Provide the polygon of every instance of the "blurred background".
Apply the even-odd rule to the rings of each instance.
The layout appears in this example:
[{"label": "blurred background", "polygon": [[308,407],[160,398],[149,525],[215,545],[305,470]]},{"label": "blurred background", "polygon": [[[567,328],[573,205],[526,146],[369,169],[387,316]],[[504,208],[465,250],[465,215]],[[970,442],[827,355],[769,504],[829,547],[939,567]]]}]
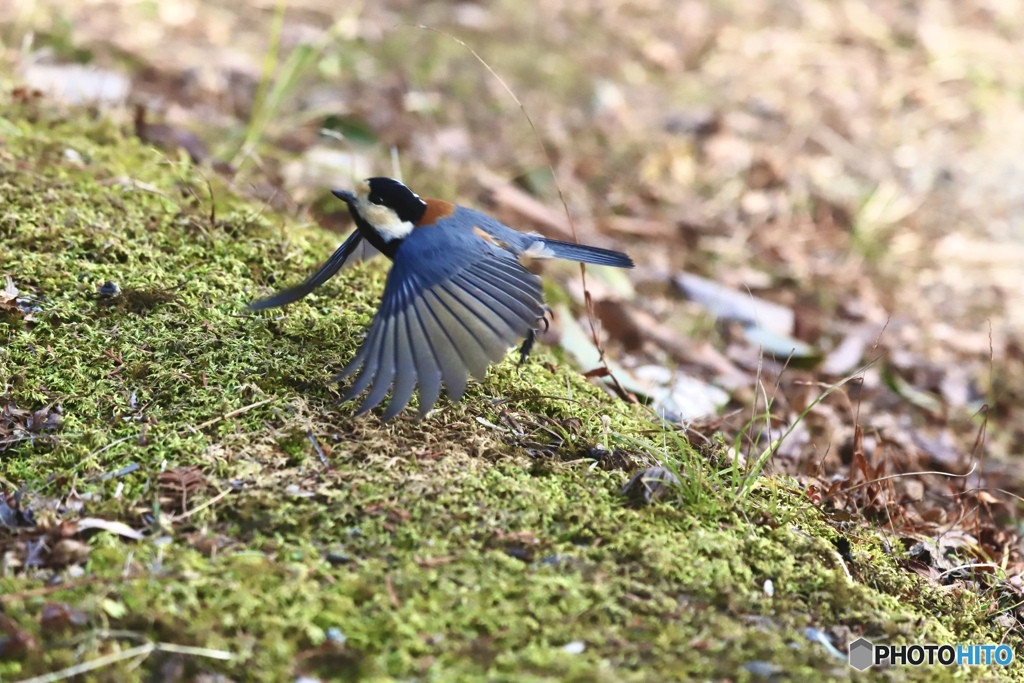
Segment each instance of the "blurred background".
[{"label": "blurred background", "polygon": [[[684,427],[696,443],[720,433],[753,457],[789,429],[770,466],[795,476],[808,493],[838,507],[874,512],[898,526],[939,530],[983,506],[995,521],[1013,517],[1014,500],[993,491],[1024,492],[1015,459],[1024,440],[1024,351],[1024,115],[1024,5],[1014,0],[762,0],[407,2],[128,0],[9,0],[0,4],[1,59],[29,94],[98,108],[175,161],[187,156],[267,207],[344,234],[352,225],[328,190],[370,175],[400,175],[415,191],[481,208],[520,229],[627,250],[639,264],[631,274],[587,270],[599,341],[622,388]],[[556,322],[546,340],[587,371],[600,367],[578,268],[546,265]],[[983,546],[1004,547],[1003,527],[979,523],[968,530]]]}]

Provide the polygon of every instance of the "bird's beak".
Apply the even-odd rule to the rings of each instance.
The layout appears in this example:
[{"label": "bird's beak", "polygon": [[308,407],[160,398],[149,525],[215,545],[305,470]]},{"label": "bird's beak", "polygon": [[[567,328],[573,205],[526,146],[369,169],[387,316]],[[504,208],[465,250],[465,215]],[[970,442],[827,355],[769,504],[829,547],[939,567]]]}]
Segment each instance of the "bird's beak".
[{"label": "bird's beak", "polygon": [[356,198],[352,192],[340,190],[332,190],[332,194],[343,201],[350,206],[352,205]]}]

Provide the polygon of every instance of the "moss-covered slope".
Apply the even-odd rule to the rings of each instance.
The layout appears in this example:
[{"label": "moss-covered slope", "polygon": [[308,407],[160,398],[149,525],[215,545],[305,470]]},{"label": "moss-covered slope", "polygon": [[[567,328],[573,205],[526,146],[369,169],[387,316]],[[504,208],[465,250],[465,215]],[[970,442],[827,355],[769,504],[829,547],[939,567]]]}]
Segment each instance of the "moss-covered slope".
[{"label": "moss-covered slope", "polygon": [[[456,406],[446,402],[425,422],[353,420],[326,379],[351,355],[382,287],[384,263],[347,270],[317,294],[283,311],[251,315],[243,304],[277,286],[297,281],[334,248],[339,237],[301,226],[234,197],[224,184],[128,139],[110,122],[56,112],[49,103],[21,102],[0,106],[0,269],[28,300],[0,312],[0,408],[61,412],[58,430],[32,424],[0,444],[0,483],[33,511],[35,526],[0,531],[5,648],[0,648],[0,678],[14,680],[109,656],[111,662],[88,674],[96,680],[153,680],[151,672],[220,671],[237,680],[284,681],[304,672],[333,680],[746,680],[771,671],[784,680],[845,679],[852,670],[804,632],[810,626],[838,638],[861,633],[877,641],[994,642],[1005,637],[988,622],[984,599],[932,588],[904,573],[866,530],[852,536],[851,580],[834,543],[840,535],[782,482],[764,484],[737,500],[726,466],[713,454],[700,456],[540,355],[519,371],[510,358]],[[678,497],[646,508],[629,507],[619,493],[628,471],[587,457],[589,446],[624,447],[639,460],[669,444],[669,463],[685,477]],[[230,653],[232,661],[164,652],[118,661],[115,655],[148,640]],[[147,535],[143,541],[58,524],[85,517],[124,522]],[[898,669],[889,677],[950,678],[956,671]],[[54,603],[78,610],[68,629],[53,627]],[[96,291],[105,281],[119,284],[120,298],[102,299]],[[89,543],[53,551],[54,538]],[[971,679],[997,674],[981,668],[958,673]]]}]

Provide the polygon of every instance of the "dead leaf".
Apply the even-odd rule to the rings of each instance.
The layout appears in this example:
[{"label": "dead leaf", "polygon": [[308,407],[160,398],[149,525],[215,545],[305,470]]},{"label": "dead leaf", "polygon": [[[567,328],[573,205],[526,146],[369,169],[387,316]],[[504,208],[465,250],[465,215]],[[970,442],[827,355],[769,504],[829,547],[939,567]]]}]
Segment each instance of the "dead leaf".
[{"label": "dead leaf", "polygon": [[37,62],[29,64],[22,72],[21,76],[28,86],[52,97],[64,100],[70,104],[84,105],[101,104],[119,105],[124,102],[130,89],[130,81],[123,73],[80,64],[50,64]]},{"label": "dead leaf", "polygon": [[645,365],[633,369],[633,375],[644,390],[642,394],[651,398],[651,408],[666,420],[679,423],[687,423],[692,420],[714,414],[729,401],[729,393],[718,387],[686,373],[655,365]]},{"label": "dead leaf", "polygon": [[63,566],[77,564],[83,564],[88,558],[91,551],[90,544],[72,539],[62,539],[55,544],[52,549],[49,556],[49,564],[57,566]]},{"label": "dead leaf", "polygon": [[669,354],[675,361],[703,367],[715,374],[715,381],[728,388],[749,384],[750,377],[710,344],[689,339],[634,304],[611,299],[595,302],[595,312],[607,331],[630,351],[636,351],[644,340],[649,341]]},{"label": "dead leaf", "polygon": [[141,141],[165,150],[185,149],[193,163],[199,164],[209,159],[210,155],[208,148],[197,135],[189,131],[165,124],[154,124],[146,121],[146,107],[142,104],[135,104],[134,109],[134,127],[136,135]]},{"label": "dead leaf", "polygon": [[20,660],[26,658],[29,654],[38,650],[38,643],[30,633],[22,628],[10,617],[0,614],[0,633],[4,634],[0,639],[0,658],[7,660]]},{"label": "dead leaf", "polygon": [[792,334],[795,318],[793,310],[788,307],[765,300],[750,293],[737,291],[723,286],[711,280],[688,273],[681,273],[675,277],[675,283],[683,294],[702,305],[719,320],[736,321],[761,329],[783,335]]},{"label": "dead leaf", "polygon": [[835,377],[844,376],[856,369],[862,362],[868,343],[864,336],[855,332],[851,332],[830,352],[826,356],[820,369],[823,374]]},{"label": "dead leaf", "polygon": [[0,291],[0,311],[18,312],[19,310],[16,301],[19,291],[14,284],[13,278],[8,274],[5,278],[5,288]]},{"label": "dead leaf", "polygon": [[75,628],[86,626],[88,622],[88,614],[82,610],[74,609],[66,603],[49,603],[43,606],[40,616],[40,626],[44,634],[50,636],[63,634]]}]

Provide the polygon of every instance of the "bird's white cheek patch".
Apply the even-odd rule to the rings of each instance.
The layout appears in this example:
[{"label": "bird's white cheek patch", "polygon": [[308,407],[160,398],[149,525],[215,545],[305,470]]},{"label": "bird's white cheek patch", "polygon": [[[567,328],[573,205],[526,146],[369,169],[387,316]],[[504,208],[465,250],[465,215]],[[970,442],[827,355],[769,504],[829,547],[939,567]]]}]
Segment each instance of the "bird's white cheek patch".
[{"label": "bird's white cheek patch", "polygon": [[523,253],[523,255],[533,258],[555,258],[555,255],[551,249],[541,240],[537,240],[530,244],[528,248]]},{"label": "bird's white cheek patch", "polygon": [[359,212],[377,231],[386,242],[406,238],[415,227],[410,221],[401,221],[395,212],[387,207],[367,202],[360,202]]}]

